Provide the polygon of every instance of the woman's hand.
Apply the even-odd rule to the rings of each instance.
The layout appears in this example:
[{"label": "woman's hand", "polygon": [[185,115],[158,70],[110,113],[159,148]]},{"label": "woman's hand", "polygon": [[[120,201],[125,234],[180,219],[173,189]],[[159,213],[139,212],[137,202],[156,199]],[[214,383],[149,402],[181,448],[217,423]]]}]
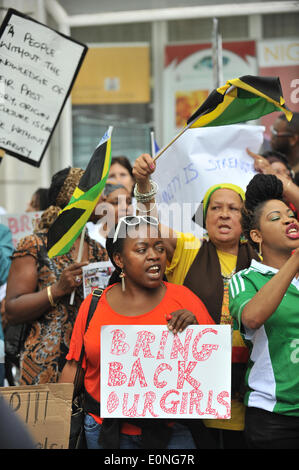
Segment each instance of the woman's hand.
[{"label": "woman's hand", "polygon": [[191,325],[198,324],[197,320],[194,314],[191,312],[185,309],[182,309],[175,311],[170,314],[166,315],[166,319],[168,323],[167,325],[169,330],[176,334],[179,332],[181,332],[187,327]]},{"label": "woman's hand", "polygon": [[[8,277],[6,295],[6,318],[10,324],[16,324],[29,322],[33,322],[46,312],[49,311],[50,305],[47,288],[38,291],[38,274],[36,261],[33,256],[21,256],[13,259]],[[66,268],[61,274],[60,280],[51,285],[51,293],[55,303],[59,299],[72,292],[74,288],[78,287],[82,281],[82,267],[89,262],[82,262],[80,263],[75,263]]]},{"label": "woman's hand", "polygon": [[254,160],[254,166],[255,170],[259,173],[268,174],[272,174],[274,173],[271,165],[268,160],[264,157],[251,151],[247,148],[246,150],[249,156],[251,156]]},{"label": "woman's hand", "polygon": [[51,286],[51,290],[54,301],[55,300],[68,294],[69,294],[77,287],[82,283],[82,267],[88,265],[88,262],[82,262],[80,263],[75,263],[69,266],[62,271],[59,281],[58,281]]},{"label": "woman's hand", "polygon": [[133,174],[137,184],[138,184],[138,190],[141,192],[147,192],[149,189],[149,182],[150,176],[155,170],[156,166],[154,161],[152,157],[148,154],[143,154],[138,157],[135,161],[133,168]]}]

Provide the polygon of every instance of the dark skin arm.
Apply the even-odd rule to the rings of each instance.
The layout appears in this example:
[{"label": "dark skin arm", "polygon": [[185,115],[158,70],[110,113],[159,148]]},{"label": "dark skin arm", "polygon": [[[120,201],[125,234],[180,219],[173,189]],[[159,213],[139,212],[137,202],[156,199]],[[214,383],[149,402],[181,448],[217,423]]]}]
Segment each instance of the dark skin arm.
[{"label": "dark skin arm", "polygon": [[60,383],[74,383],[78,363],[74,360],[69,360],[71,361],[67,361],[62,371],[58,381]]},{"label": "dark skin arm", "polygon": [[[52,309],[49,300],[46,288],[40,291],[36,291],[38,282],[38,273],[35,259],[29,255],[22,257],[13,259],[11,266],[7,283],[6,300],[6,316],[8,323],[13,324],[31,322],[39,318],[45,312]],[[60,279],[51,286],[52,295],[54,302],[71,293],[80,283],[76,282],[75,278],[82,275],[82,266],[88,264],[85,262],[80,263],[75,263],[64,270],[61,275]]]},{"label": "dark skin arm", "polygon": [[[143,193],[147,193],[150,189],[150,175],[155,172],[156,165],[153,159],[149,154],[142,154],[136,159],[134,163],[133,172],[138,188],[139,192]],[[164,225],[160,224],[159,228],[166,248],[168,261],[171,261],[176,247],[177,239],[175,232],[171,228]],[[137,214],[142,215],[150,215],[157,218],[157,212],[156,208],[146,213],[153,205],[156,199],[152,199],[149,203],[143,203],[142,211],[138,211],[141,204],[137,203]]]},{"label": "dark skin arm", "polygon": [[249,328],[254,329],[260,328],[276,310],[281,302],[292,280],[298,272],[299,260],[299,249],[297,248],[288,260],[280,269],[254,296],[245,306],[242,312],[242,323]]}]

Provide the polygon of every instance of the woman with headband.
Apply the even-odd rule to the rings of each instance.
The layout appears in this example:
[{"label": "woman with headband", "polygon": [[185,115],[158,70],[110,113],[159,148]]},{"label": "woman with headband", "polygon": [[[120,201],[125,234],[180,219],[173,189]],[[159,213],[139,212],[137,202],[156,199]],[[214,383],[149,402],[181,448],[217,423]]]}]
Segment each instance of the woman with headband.
[{"label": "woman with headband", "polygon": [[[86,236],[84,241],[82,263],[75,262],[81,238],[78,238],[71,249],[67,254],[49,259],[47,252],[47,231],[58,215],[61,209],[67,205],[84,171],[78,168],[66,168],[53,175],[49,193],[50,206],[44,211],[38,224],[33,234],[22,239],[19,243],[12,257],[12,262],[7,284],[6,301],[6,314],[8,322],[12,324],[24,323],[28,325],[28,333],[21,356],[20,365],[20,385],[29,385],[40,384],[57,381],[66,361],[65,357],[68,352],[70,337],[78,309],[83,299],[82,276],[82,267],[90,262],[107,261],[106,251],[97,243]],[[72,306],[69,302],[71,292],[75,289],[76,295]]]},{"label": "woman with headband", "polygon": [[233,276],[230,285],[230,310],[245,335],[246,340],[251,343],[251,352],[246,379],[247,390],[245,396],[246,411],[245,432],[250,449],[299,449],[299,366],[298,353],[299,323],[298,319],[299,289],[298,273],[299,269],[299,224],[293,212],[283,200],[283,184],[275,175],[257,174],[247,186],[245,207],[242,214],[242,224],[244,232],[254,247],[262,252],[262,263],[253,260],[250,267]]},{"label": "woman with headband", "polygon": [[[122,418],[120,422],[115,419],[100,419],[100,353],[100,331],[102,325],[168,325],[169,330],[175,334],[183,330],[189,325],[214,323],[203,304],[188,288],[168,283],[163,280],[166,263],[166,250],[158,228],[158,220],[152,217],[130,216],[120,219],[116,228],[107,239],[106,247],[110,258],[115,267],[110,286],[102,294],[87,330],[84,335],[87,316],[92,296],[88,296],[81,305],[74,328],[67,362],[61,377],[60,382],[72,382],[73,383],[84,337],[85,357],[83,364],[85,371],[84,383],[86,392],[85,401],[87,405],[85,421],[85,432],[88,448],[133,449],[149,448],[154,449],[178,448],[185,449],[196,449],[195,443],[189,428],[179,420],[170,427],[165,419],[128,419]],[[190,420],[197,430],[202,428],[201,420]],[[97,412],[93,406],[90,412],[88,406],[91,397],[91,405],[97,404]],[[202,440],[199,445],[204,445]]]},{"label": "woman with headband", "polygon": [[[203,210],[203,223],[207,233],[206,239],[200,240],[191,233],[176,232],[167,227],[161,227],[162,233],[167,250],[168,261],[166,271],[167,280],[176,284],[183,284],[189,288],[203,301],[216,324],[230,324],[233,329],[232,372],[232,407],[230,420],[205,420],[206,427],[210,427],[219,448],[242,448],[246,447],[244,436],[244,421],[245,409],[242,398],[242,387],[248,356],[248,350],[229,312],[228,283],[234,273],[249,266],[252,258],[258,259],[256,252],[246,241],[241,239],[242,230],[240,220],[244,197],[244,191],[236,185],[224,183],[213,186],[206,192],[202,205],[199,210]],[[136,181],[135,194],[137,201],[137,210],[141,202],[150,214],[155,200],[155,184],[150,181],[150,175],[155,171],[155,165],[150,155],[144,153],[135,162],[133,170]],[[196,221],[200,218],[196,213]]]}]

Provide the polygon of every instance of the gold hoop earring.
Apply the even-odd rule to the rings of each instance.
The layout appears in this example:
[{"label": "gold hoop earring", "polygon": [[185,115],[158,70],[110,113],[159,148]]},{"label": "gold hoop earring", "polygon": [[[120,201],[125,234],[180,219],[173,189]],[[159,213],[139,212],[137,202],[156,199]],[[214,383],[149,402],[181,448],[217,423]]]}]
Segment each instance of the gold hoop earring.
[{"label": "gold hoop earring", "polygon": [[121,280],[121,286],[123,293],[125,290],[125,273],[123,272],[123,268],[121,272],[119,275],[119,276]]},{"label": "gold hoop earring", "polygon": [[261,246],[262,242],[257,243],[259,244],[259,250],[258,254],[261,259],[262,257],[262,250]]}]

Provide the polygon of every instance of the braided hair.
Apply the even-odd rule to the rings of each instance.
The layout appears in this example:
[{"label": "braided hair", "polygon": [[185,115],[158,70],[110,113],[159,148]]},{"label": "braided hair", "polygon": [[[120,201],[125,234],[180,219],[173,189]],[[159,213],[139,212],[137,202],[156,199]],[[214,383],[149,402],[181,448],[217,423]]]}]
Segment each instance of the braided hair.
[{"label": "braided hair", "polygon": [[242,217],[241,221],[243,232],[245,236],[253,247],[257,249],[257,244],[253,242],[250,236],[251,229],[260,228],[260,218],[262,210],[266,202],[270,200],[275,199],[283,201],[283,184],[275,175],[269,174],[256,174],[249,183],[246,189],[245,200],[245,204],[242,210]]}]

